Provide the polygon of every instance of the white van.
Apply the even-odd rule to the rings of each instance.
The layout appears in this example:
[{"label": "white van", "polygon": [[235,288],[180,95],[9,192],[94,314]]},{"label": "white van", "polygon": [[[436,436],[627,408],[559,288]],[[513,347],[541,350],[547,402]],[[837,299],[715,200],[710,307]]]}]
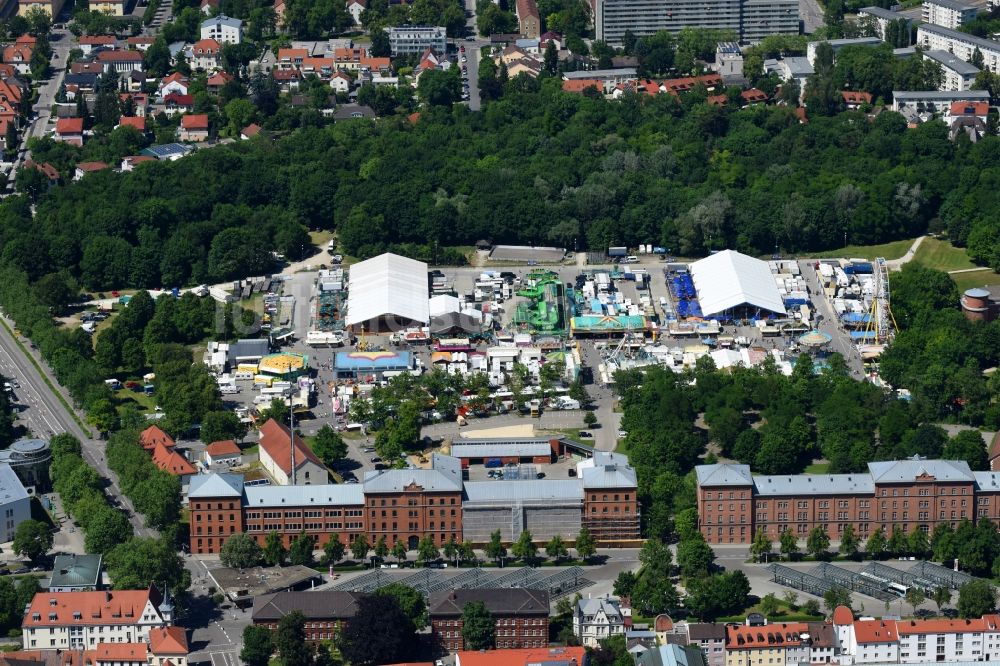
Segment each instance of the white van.
[{"label": "white van", "polygon": [[238,371],[233,374],[233,381],[252,381],[254,378],[254,372],[242,372]]},{"label": "white van", "polygon": [[639,258],[634,255],[630,255],[625,258],[625,263],[637,263],[639,262]]},{"label": "white van", "polygon": [[233,384],[226,384],[220,386],[220,394],[238,394],[240,391],[239,387],[238,387]]}]

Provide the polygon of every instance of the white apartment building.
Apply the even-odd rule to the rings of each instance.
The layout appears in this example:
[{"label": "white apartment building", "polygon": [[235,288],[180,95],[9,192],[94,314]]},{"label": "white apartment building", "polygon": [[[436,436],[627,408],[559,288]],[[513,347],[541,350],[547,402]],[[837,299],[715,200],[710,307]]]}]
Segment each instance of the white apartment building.
[{"label": "white apartment building", "polygon": [[686,27],[726,30],[738,35],[741,41],[755,41],[772,34],[797,34],[799,29],[798,3],[793,0],[711,0],[707,2],[696,0],[596,0],[594,7],[596,37],[613,44],[621,44],[627,30],[637,36],[650,35],[662,30],[677,32]]},{"label": "white apartment building", "polygon": [[842,49],[849,46],[862,46],[875,47],[879,46],[883,43],[881,39],[877,37],[861,37],[857,38],[848,38],[814,41],[808,43],[806,56],[810,65],[814,66],[816,58],[817,49],[819,45],[825,43],[830,46],[836,60],[836,54]]},{"label": "white apartment building", "polygon": [[17,527],[23,522],[31,518],[30,497],[24,486],[9,464],[0,464],[0,542],[12,542]]},{"label": "white apartment building", "polygon": [[984,68],[996,73],[1000,72],[1000,42],[982,38],[955,30],[932,24],[926,23],[919,26],[917,32],[917,44],[925,50],[938,50],[952,53],[957,57],[967,62],[971,62],[977,47],[983,56]]},{"label": "white apartment building", "polygon": [[855,620],[847,634],[847,642],[841,646],[842,650],[841,664],[864,664],[897,663],[899,655],[899,645],[895,620]]},{"label": "white apartment building", "polygon": [[399,26],[385,28],[389,37],[391,52],[394,57],[403,54],[422,54],[429,48],[442,55],[447,52],[447,39],[446,28],[439,26]]},{"label": "white apartment building", "polygon": [[951,29],[955,29],[964,23],[974,19],[978,10],[973,6],[954,0],[924,0],[922,7],[922,13],[921,17],[923,22]]},{"label": "white apartment building", "polygon": [[905,114],[928,115],[947,113],[954,102],[972,103],[979,102],[990,102],[989,91],[965,90],[967,91],[893,91],[893,101],[892,110]]},{"label": "white apartment building", "polygon": [[977,67],[946,51],[934,50],[923,52],[923,58],[936,62],[941,66],[943,75],[942,82],[938,89],[944,91],[965,91],[971,89],[977,74],[981,71]]},{"label": "white apartment building", "polygon": [[168,599],[161,601],[159,593],[152,587],[146,590],[56,592],[38,592],[26,611],[22,625],[23,647],[28,650],[67,650],[94,649],[99,643],[134,643],[148,641],[151,628],[169,626],[173,621],[173,608]]},{"label": "white apartment building", "polygon": [[580,599],[574,609],[573,626],[574,633],[584,647],[598,647],[599,641],[625,632],[625,617],[622,613],[618,600],[611,598]]},{"label": "white apartment building", "polygon": [[983,657],[987,622],[986,618],[958,620],[896,621],[899,643],[899,663],[921,663],[943,661],[980,661]]},{"label": "white apartment building", "polygon": [[889,23],[900,20],[904,21],[908,27],[912,24],[912,20],[908,17],[900,13],[876,6],[869,6],[859,10],[858,15],[863,19],[871,20],[876,31],[877,36],[882,40],[886,40],[886,29]]},{"label": "white apartment building", "polygon": [[225,16],[226,15],[219,15],[202,21],[200,29],[201,39],[213,39],[221,44],[227,43],[234,44],[240,44],[242,39],[243,24],[242,20]]}]

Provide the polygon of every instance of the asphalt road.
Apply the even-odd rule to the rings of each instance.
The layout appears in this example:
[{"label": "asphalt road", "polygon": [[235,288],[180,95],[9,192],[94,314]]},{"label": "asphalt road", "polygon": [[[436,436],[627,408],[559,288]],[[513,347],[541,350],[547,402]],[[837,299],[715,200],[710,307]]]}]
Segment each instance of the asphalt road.
[{"label": "asphalt road", "polygon": [[819,0],[799,0],[799,14],[806,34],[810,34],[814,32],[824,24],[823,10],[818,1]]},{"label": "asphalt road", "polygon": [[[73,435],[80,440],[84,460],[109,482],[106,491],[127,513],[137,535],[147,537],[156,536],[156,532],[144,526],[142,517],[136,513],[129,499],[122,494],[115,475],[107,466],[103,444],[91,438],[90,433],[83,430],[47,385],[36,367],[17,344],[7,327],[0,331],[0,364],[5,375],[8,371],[22,386],[16,390],[17,397],[26,407],[17,417],[38,436],[46,437],[65,432]],[[68,403],[72,404],[64,389],[58,384],[54,376],[41,359],[37,351],[31,350],[32,355],[42,368],[52,385],[57,387]],[[9,330],[14,330],[13,321],[3,318]],[[24,345],[30,345],[28,339],[21,339]]]}]

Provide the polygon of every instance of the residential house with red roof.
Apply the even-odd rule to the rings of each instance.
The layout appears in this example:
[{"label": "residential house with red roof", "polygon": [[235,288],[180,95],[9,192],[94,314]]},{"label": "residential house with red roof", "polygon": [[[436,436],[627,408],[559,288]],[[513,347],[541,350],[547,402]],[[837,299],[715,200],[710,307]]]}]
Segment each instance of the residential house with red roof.
[{"label": "residential house with red roof", "polygon": [[78,40],[80,48],[84,55],[88,55],[96,48],[115,49],[117,45],[117,39],[112,35],[83,35]]},{"label": "residential house with red roof", "polygon": [[191,48],[191,64],[193,68],[207,71],[217,69],[220,64],[220,60],[221,46],[217,40],[209,38],[207,39],[201,39],[194,43]]},{"label": "residential house with red roof", "polygon": [[82,146],[84,142],[83,118],[64,118],[57,120],[53,139],[61,141],[77,146]]},{"label": "residential house with red roof", "polygon": [[108,164],[100,161],[87,161],[85,162],[81,162],[76,165],[73,180],[76,181],[80,180],[88,174],[104,170],[110,168]]},{"label": "residential house with red roof", "polygon": [[520,33],[522,37],[532,39],[537,39],[540,35],[541,22],[537,5],[535,0],[516,0],[515,5],[516,14],[518,19]]},{"label": "residential house with red roof", "polygon": [[171,448],[176,445],[174,440],[158,426],[154,424],[148,427],[140,433],[139,442],[143,449],[147,451],[151,451],[158,445],[162,445]]},{"label": "residential house with red roof", "polygon": [[294,69],[298,70],[301,66],[303,61],[310,56],[307,49],[301,48],[280,48],[277,57],[277,67],[283,70]]},{"label": "residential house with red roof", "polygon": [[164,98],[162,111],[169,116],[179,113],[186,113],[191,111],[193,107],[193,96],[189,95],[183,95],[176,93],[171,93]]},{"label": "residential house with red roof", "polygon": [[577,93],[582,93],[589,88],[599,93],[603,93],[603,82],[598,79],[575,79],[573,80],[566,80],[562,81],[562,89],[564,92]]},{"label": "residential house with red roof", "polygon": [[126,43],[127,43],[128,48],[144,52],[155,42],[155,37],[140,35],[138,36],[133,36],[128,38]]},{"label": "residential house with red roof", "polygon": [[195,467],[182,455],[174,448],[169,448],[162,445],[156,445],[152,452],[151,458],[153,463],[160,469],[180,479],[182,488],[187,488],[191,476],[197,473]]},{"label": "residential house with red roof", "polygon": [[872,104],[872,97],[871,93],[860,91],[842,91],[842,96],[846,106],[849,109],[855,109],[864,104]]},{"label": "residential house with red roof", "polygon": [[260,427],[259,457],[261,465],[278,485],[314,485],[330,483],[326,467],[298,435],[294,435],[294,455],[295,461],[294,484],[292,482],[292,434],[288,427],[271,418]]},{"label": "residential house with red roof", "polygon": [[16,42],[15,44],[6,46],[3,50],[2,61],[6,64],[12,65],[19,74],[25,74],[30,72],[30,66],[34,45],[26,43]]},{"label": "residential house with red roof", "polygon": [[146,133],[146,121],[145,117],[137,116],[122,116],[119,121],[118,127],[126,126],[131,127],[142,133]]},{"label": "residential house with red roof", "polygon": [[154,157],[142,155],[138,155],[136,156],[129,156],[123,157],[120,166],[120,170],[123,172],[132,172],[138,164],[158,161]]},{"label": "residential house with red roof", "polygon": [[262,128],[258,124],[252,123],[241,130],[240,138],[243,140],[247,140],[251,138],[255,137],[260,134]]},{"label": "residential house with red roof", "polygon": [[751,88],[743,91],[740,94],[744,106],[766,103],[769,99],[767,94],[760,90],[755,88]]},{"label": "residential house with red roof", "polygon": [[114,72],[121,74],[128,74],[134,70],[139,71],[144,71],[143,53],[132,50],[110,50],[98,52],[97,61],[102,64],[105,73]]},{"label": "residential house with red roof", "polygon": [[95,649],[99,643],[134,643],[148,641],[151,629],[172,625],[173,619],[173,607],[153,586],[146,590],[126,590],[51,592],[37,592],[26,610],[22,624],[22,641],[26,648],[44,650],[72,650]]},{"label": "residential house with red roof", "polygon": [[234,440],[223,440],[210,443],[206,448],[204,459],[205,464],[209,466],[216,465],[220,465],[231,466],[240,464],[242,457],[242,451]]},{"label": "residential house with red roof", "polygon": [[148,642],[150,657],[149,666],[167,666],[168,662],[173,666],[188,666],[188,657],[190,650],[185,629],[178,626],[167,626],[150,629]]},{"label": "residential house with red roof", "polygon": [[159,95],[164,98],[168,95],[174,93],[183,95],[187,95],[189,91],[189,79],[178,72],[175,72],[165,77],[158,84]]},{"label": "residential house with red roof", "polygon": [[225,71],[219,71],[209,77],[206,82],[206,90],[211,94],[218,94],[225,85],[234,80],[234,77]]},{"label": "residential house with red roof", "polygon": [[207,141],[209,134],[209,119],[207,114],[187,114],[181,117],[181,122],[178,132],[178,140],[188,142],[196,142]]},{"label": "residential house with red roof", "polygon": [[24,163],[24,168],[33,168],[38,170],[48,179],[50,186],[57,184],[61,177],[57,169],[47,162],[39,163],[29,160]]}]

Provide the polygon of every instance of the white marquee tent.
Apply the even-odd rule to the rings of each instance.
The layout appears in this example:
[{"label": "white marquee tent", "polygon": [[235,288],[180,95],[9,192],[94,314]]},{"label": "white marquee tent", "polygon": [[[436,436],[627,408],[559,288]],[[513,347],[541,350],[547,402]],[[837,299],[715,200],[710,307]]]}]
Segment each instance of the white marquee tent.
[{"label": "white marquee tent", "polygon": [[703,314],[707,318],[741,306],[754,307],[777,314],[787,314],[775,280],[766,262],[731,250],[725,250],[692,263],[689,268]]},{"label": "white marquee tent", "polygon": [[350,266],[346,326],[357,325],[384,317],[393,317],[424,324],[429,322],[429,296],[427,264],[391,253],[386,253]]}]

